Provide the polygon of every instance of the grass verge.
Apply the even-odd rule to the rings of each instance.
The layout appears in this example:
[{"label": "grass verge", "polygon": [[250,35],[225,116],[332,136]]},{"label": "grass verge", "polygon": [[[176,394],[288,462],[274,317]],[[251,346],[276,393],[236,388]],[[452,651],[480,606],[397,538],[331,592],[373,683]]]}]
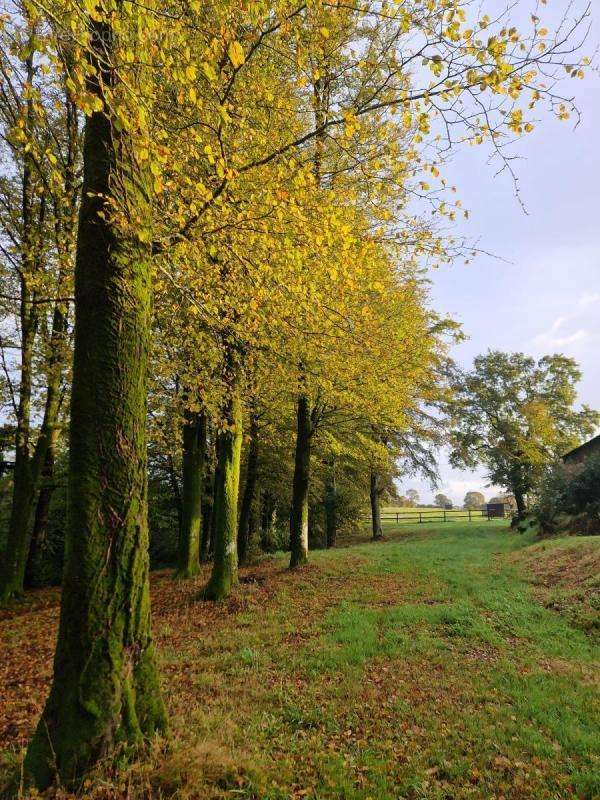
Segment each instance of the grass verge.
[{"label": "grass verge", "polygon": [[[540,547],[497,523],[446,523],[434,528],[387,530],[388,541],[313,553],[310,565],[292,574],[285,570],[285,557],[275,557],[243,572],[244,581],[230,602],[218,605],[193,601],[205,575],[191,582],[173,582],[166,573],[154,574],[152,590],[155,628],[173,727],[170,742],[158,742],[144,759],[115,771],[105,765],[83,791],[86,797],[204,798],[374,800],[470,798],[593,798],[600,795],[600,721],[597,640],[573,617],[574,600],[567,614],[545,605],[531,567]],[[17,764],[47,692],[59,593],[42,590],[0,621],[3,658],[0,680],[0,729],[5,773]],[[598,546],[585,541],[569,540],[565,548]]]}]

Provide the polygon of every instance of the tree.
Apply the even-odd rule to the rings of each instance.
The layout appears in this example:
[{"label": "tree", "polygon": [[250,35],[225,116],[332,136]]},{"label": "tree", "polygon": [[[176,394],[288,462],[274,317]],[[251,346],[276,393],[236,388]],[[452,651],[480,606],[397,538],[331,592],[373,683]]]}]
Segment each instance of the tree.
[{"label": "tree", "polygon": [[250,421],[249,442],[246,461],[246,468],[244,488],[241,504],[238,524],[237,547],[238,563],[243,566],[247,563],[251,542],[256,526],[258,472],[260,450],[259,435],[259,419],[256,407],[252,407],[250,414]]},{"label": "tree", "polygon": [[447,495],[441,493],[435,494],[435,505],[440,508],[446,508],[453,505]]},{"label": "tree", "polygon": [[214,524],[214,553],[212,575],[202,594],[205,599],[221,600],[227,597],[238,580],[237,538],[238,534],[238,501],[242,440],[242,408],[237,379],[232,375],[231,394],[225,409],[224,427],[217,433],[216,450],[217,463],[215,473],[213,516]]},{"label": "tree", "polygon": [[[30,547],[36,501],[43,479],[51,477],[54,450],[60,433],[66,368],[70,351],[68,316],[72,283],[80,152],[79,117],[68,78],[72,54],[68,46],[60,46],[44,28],[39,18],[25,3],[8,26],[0,22],[0,121],[3,169],[0,178],[0,266],[5,294],[0,295],[3,334],[0,340],[0,352],[10,400],[10,412],[15,419],[14,464],[11,511],[0,573],[0,603],[22,594]],[[37,403],[44,407],[36,437],[35,422]]]},{"label": "tree", "polygon": [[409,506],[414,507],[418,505],[420,501],[420,496],[418,491],[414,489],[409,489],[406,494],[408,501]]},{"label": "tree", "polygon": [[309,397],[304,391],[298,395],[297,404],[297,429],[291,513],[290,518],[290,568],[294,568],[308,562],[309,488],[310,472],[311,442],[315,430],[316,418],[315,407],[311,410]]},{"label": "tree", "polygon": [[92,63],[86,87],[96,102],[85,123],[84,170],[75,273],[76,321],[70,435],[68,530],[60,622],[51,691],[25,760],[25,771],[41,789],[58,777],[67,782],[76,779],[118,742],[139,746],[147,736],[165,728],[166,716],[161,698],[150,624],[148,560],[146,445],[146,394],[150,312],[150,241],[151,210],[146,169],[137,159],[133,133],[117,119],[126,111],[142,133],[146,127],[143,114],[130,103],[117,77],[114,65],[119,36],[131,40],[142,25],[137,12],[125,13],[119,3],[112,14],[87,17]]},{"label": "tree", "polygon": [[468,491],[465,496],[463,503],[464,508],[468,510],[481,510],[485,503],[485,499],[484,495],[480,492],[476,491]]},{"label": "tree", "polygon": [[204,466],[207,440],[207,421],[204,413],[186,408],[184,412],[182,443],[182,466],[181,519],[179,533],[178,563],[175,577],[184,578],[192,577],[198,573],[200,561],[200,546],[202,519],[201,511],[204,482]]},{"label": "tree", "polygon": [[523,354],[491,351],[474,359],[473,370],[459,376],[455,382],[457,400],[453,415],[453,446],[451,464],[472,469],[479,463],[486,467],[490,481],[505,488],[514,495],[519,517],[525,515],[528,495],[536,489],[548,467],[564,453],[592,434],[599,420],[599,414],[585,405],[576,409],[576,386],[581,377],[577,362],[563,355],[545,356],[537,361]]}]

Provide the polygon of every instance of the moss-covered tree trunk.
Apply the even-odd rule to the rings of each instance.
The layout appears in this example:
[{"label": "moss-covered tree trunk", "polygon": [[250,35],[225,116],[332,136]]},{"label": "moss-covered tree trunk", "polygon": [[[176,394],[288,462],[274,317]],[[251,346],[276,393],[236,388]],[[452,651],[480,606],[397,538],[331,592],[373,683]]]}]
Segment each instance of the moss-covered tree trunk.
[{"label": "moss-covered tree trunk", "polygon": [[35,573],[47,536],[50,506],[54,490],[54,472],[56,443],[58,438],[58,430],[55,429],[46,452],[44,467],[42,471],[41,484],[34,515],[31,540],[25,573],[25,587],[32,587],[35,583]]},{"label": "moss-covered tree trunk", "polygon": [[272,550],[274,546],[275,533],[276,527],[276,503],[275,498],[272,492],[267,490],[262,493],[262,497],[260,505],[261,547],[263,551],[268,552]]},{"label": "moss-covered tree trunk", "polygon": [[178,524],[178,534],[180,537],[183,524],[183,507],[180,485],[173,457],[170,453],[167,460],[168,475],[173,497],[173,501],[176,509]]},{"label": "moss-covered tree trunk", "polygon": [[250,439],[247,460],[246,477],[240,512],[237,543],[238,557],[238,563],[242,565],[246,564],[255,508],[255,500],[257,484],[259,448],[258,433],[258,421],[254,413],[251,417],[250,430]]},{"label": "moss-covered tree trunk", "polygon": [[182,436],[183,442],[182,475],[182,516],[179,534],[178,561],[176,576],[182,578],[190,578],[199,572],[202,502],[207,425],[204,413],[192,411],[185,411]]},{"label": "moss-covered tree trunk", "polygon": [[36,482],[32,472],[32,466],[29,455],[19,446],[15,452],[15,464],[13,472],[13,491],[6,545],[0,568],[0,604],[20,596],[23,592],[25,572],[29,551],[31,535],[31,520],[33,512]]},{"label": "moss-covered tree trunk", "polygon": [[250,514],[248,528],[248,552],[252,547],[253,543],[256,542],[259,528],[260,512],[260,490],[257,482],[254,492],[254,498],[250,510]]},{"label": "moss-covered tree trunk", "polygon": [[216,537],[216,532],[217,518],[214,512],[216,507],[217,498],[217,494],[219,490],[219,477],[220,467],[218,455],[218,436],[215,435],[215,443],[214,448],[215,464],[212,482],[212,498],[210,524],[208,542],[208,550],[209,560],[213,559]]},{"label": "moss-covered tree trunk", "polygon": [[214,548],[213,567],[211,577],[202,595],[205,599],[222,600],[229,596],[232,588],[238,581],[237,540],[238,522],[238,499],[242,438],[242,410],[237,382],[232,388],[225,412],[226,427],[217,434],[217,468],[215,472],[215,489],[213,513],[214,523]]},{"label": "moss-covered tree trunk", "polygon": [[[25,775],[44,788],[58,775],[63,783],[80,777],[97,759],[110,755],[118,745],[136,746],[166,725],[150,625],[146,452],[146,387],[150,308],[150,240],[151,210],[145,177],[136,166],[130,137],[111,117],[110,111],[96,111],[85,121],[84,170],[75,273],[75,344],[71,407],[68,512],[65,568],[59,630],[50,695],[24,761]],[[102,86],[118,86],[112,67],[113,32],[106,23],[90,21],[94,73],[88,87],[103,100]],[[109,202],[118,191],[117,202],[131,209],[130,225],[112,223]]]},{"label": "moss-covered tree trunk", "polygon": [[297,400],[297,427],[294,471],[292,493],[292,504],[290,518],[290,569],[308,562],[308,522],[310,466],[310,458],[312,427],[309,397],[301,393]]},{"label": "moss-covered tree trunk", "polygon": [[372,523],[372,540],[379,540],[383,539],[381,523],[380,500],[380,496],[379,477],[377,472],[372,470],[370,474],[370,496]]},{"label": "moss-covered tree trunk", "polygon": [[205,471],[201,513],[202,514],[201,533],[200,559],[201,563],[206,563],[210,560],[211,544],[212,516],[214,491],[213,478],[214,470],[210,468]]},{"label": "moss-covered tree trunk", "polygon": [[[29,452],[29,412],[32,364],[30,360],[27,368],[23,365],[22,370],[21,393],[28,396],[26,413],[20,406],[14,474],[13,493],[6,548],[2,561],[0,572],[0,602],[22,595],[24,589],[26,569],[30,551],[33,522],[37,496],[40,488],[47,453],[57,436],[58,417],[61,399],[60,385],[62,362],[50,364],[50,368],[43,419],[39,435],[32,456]],[[29,384],[28,388],[23,387],[23,382]],[[27,372],[27,378],[22,376]]]},{"label": "moss-covered tree trunk", "polygon": [[325,517],[326,547],[331,548],[335,546],[337,537],[337,512],[338,500],[334,466],[332,465],[326,481],[324,505]]}]

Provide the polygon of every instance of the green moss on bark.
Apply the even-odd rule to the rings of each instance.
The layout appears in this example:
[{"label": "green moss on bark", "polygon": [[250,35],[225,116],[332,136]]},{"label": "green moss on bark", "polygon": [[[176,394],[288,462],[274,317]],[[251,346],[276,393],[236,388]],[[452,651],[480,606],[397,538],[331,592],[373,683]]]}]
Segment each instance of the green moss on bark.
[{"label": "green moss on bark", "polygon": [[238,579],[237,543],[237,517],[241,451],[242,441],[242,412],[238,385],[233,388],[225,415],[227,426],[217,437],[217,468],[215,472],[215,488],[213,514],[214,528],[214,557],[211,577],[203,592],[203,598],[213,600],[221,600],[227,598]]},{"label": "green moss on bark", "polygon": [[183,463],[182,518],[179,534],[178,563],[175,575],[179,578],[188,578],[194,576],[199,572],[200,558],[200,543],[202,520],[202,501],[207,428],[205,414],[187,411],[185,415],[183,430]]},{"label": "green moss on bark", "polygon": [[[98,758],[109,756],[118,744],[135,747],[151,735],[166,728],[166,716],[161,697],[150,624],[145,427],[147,362],[150,315],[150,248],[145,244],[152,214],[145,179],[131,159],[132,143],[125,132],[119,132],[103,112],[95,112],[86,122],[84,149],[84,174],[78,236],[75,282],[75,344],[71,406],[68,521],[61,612],[52,686],[46,706],[26,755],[24,767],[27,778],[43,789],[57,777],[65,784],[80,778]],[[105,204],[117,188],[141,222],[139,231],[112,223]],[[110,45],[111,30],[96,22],[95,41]],[[102,68],[104,86],[113,82],[111,70]],[[99,86],[91,80],[89,88],[99,93]]]},{"label": "green moss on bark", "polygon": [[240,511],[237,542],[238,561],[240,565],[244,565],[247,561],[250,542],[254,522],[253,518],[256,508],[256,494],[258,471],[259,444],[258,439],[258,424],[256,415],[252,415],[251,422],[250,439],[247,462],[246,477],[243,496]]}]

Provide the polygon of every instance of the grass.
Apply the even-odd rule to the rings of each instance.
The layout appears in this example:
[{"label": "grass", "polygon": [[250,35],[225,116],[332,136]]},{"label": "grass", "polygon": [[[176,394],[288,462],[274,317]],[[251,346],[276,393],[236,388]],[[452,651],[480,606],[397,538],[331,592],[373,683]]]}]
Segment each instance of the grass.
[{"label": "grass", "polygon": [[[145,760],[130,764],[117,775],[106,766],[84,792],[86,797],[205,798],[353,800],[496,798],[594,798],[600,796],[600,724],[597,628],[581,624],[573,612],[579,577],[569,571],[570,608],[547,607],[546,588],[533,568],[543,555],[554,566],[564,549],[587,552],[582,561],[589,566],[600,551],[600,540],[563,540],[544,547],[509,531],[503,522],[448,522],[439,526],[388,527],[388,541],[313,553],[310,566],[290,575],[279,555],[247,570],[237,595],[222,606],[192,602],[201,580],[174,584],[165,572],[153,575],[154,616],[165,690],[172,719],[171,742],[158,743]],[[0,622],[7,667],[0,676],[0,731],[5,741],[4,760],[6,771],[17,762],[42,703],[47,686],[58,596],[50,590],[37,593],[15,614]],[[593,580],[583,575],[586,599]]]}]

